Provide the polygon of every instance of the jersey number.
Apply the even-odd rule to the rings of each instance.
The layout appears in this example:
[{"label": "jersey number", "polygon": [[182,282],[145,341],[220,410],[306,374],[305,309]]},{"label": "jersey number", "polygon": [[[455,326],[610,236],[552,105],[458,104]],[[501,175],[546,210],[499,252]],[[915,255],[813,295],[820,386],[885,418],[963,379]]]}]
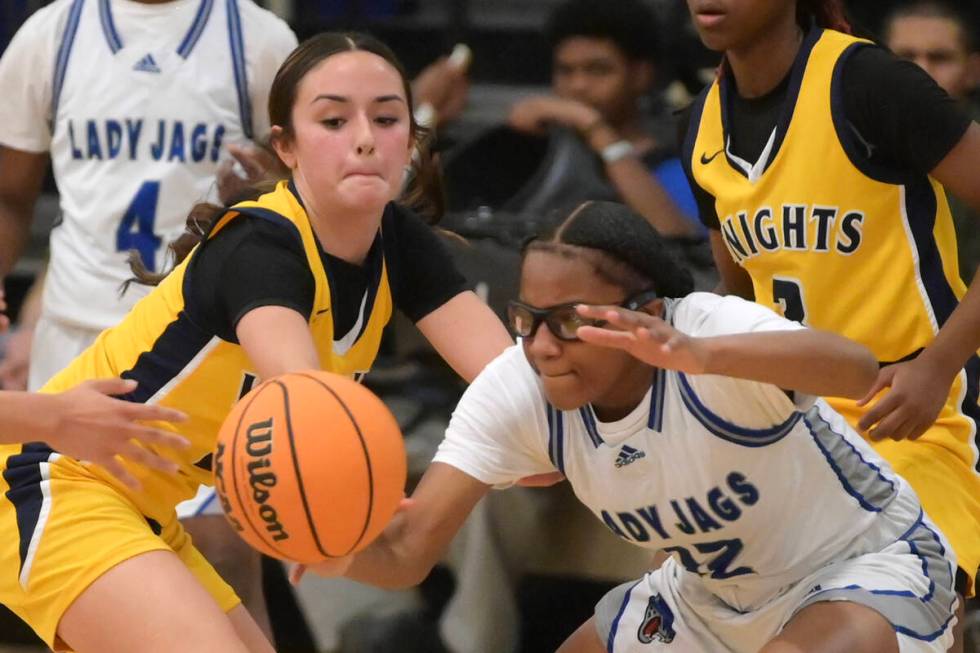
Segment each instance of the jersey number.
[{"label": "jersey number", "polygon": [[773,300],[782,310],[785,318],[804,324],[806,319],[806,312],[801,283],[797,280],[786,278],[773,278]]},{"label": "jersey number", "polygon": [[711,579],[726,579],[755,572],[749,567],[741,566],[734,569],[730,568],[743,548],[741,538],[692,544],[698,553],[705,555],[716,554],[705,562],[699,563],[690,550],[684,547],[677,546],[663,547],[664,551],[677,553],[683,567],[689,571],[701,575],[710,574]]},{"label": "jersey number", "polygon": [[145,267],[151,271],[155,271],[155,265],[156,253],[160,246],[161,240],[154,232],[154,225],[158,202],[160,185],[160,181],[146,181],[140,187],[123,216],[116,234],[116,250],[124,253],[134,249],[138,252]]}]

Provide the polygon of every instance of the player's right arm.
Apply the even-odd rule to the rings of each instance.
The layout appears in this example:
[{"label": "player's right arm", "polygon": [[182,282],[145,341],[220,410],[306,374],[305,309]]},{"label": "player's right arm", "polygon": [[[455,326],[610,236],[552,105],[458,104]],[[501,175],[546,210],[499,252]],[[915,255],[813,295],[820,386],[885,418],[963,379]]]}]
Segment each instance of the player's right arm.
[{"label": "player's right arm", "polygon": [[0,277],[6,276],[23,252],[29,239],[34,207],[40,193],[48,159],[47,153],[28,152],[0,145]]},{"label": "player's right arm", "polygon": [[132,488],[138,489],[139,483],[120,462],[118,455],[130,461],[169,473],[177,472],[177,464],[142,446],[148,444],[177,450],[187,448],[188,441],[175,433],[139,423],[143,421],[160,421],[179,422],[185,419],[184,414],[172,409],[116,399],[110,396],[132,392],[137,387],[134,381],[118,379],[105,379],[85,382],[66,392],[51,394],[5,391],[0,392],[0,444],[13,444],[28,441],[43,441],[57,451],[82,461],[98,464]]},{"label": "player's right arm", "polygon": [[[520,350],[512,347],[489,365],[467,390],[452,416],[445,439],[414,493],[375,542],[354,557],[349,567],[338,569],[335,561],[312,569],[320,575],[334,576],[341,572],[351,579],[385,588],[404,588],[420,583],[444,555],[451,541],[481,498],[495,486],[508,486],[523,478],[556,471],[547,454],[548,431],[544,400],[534,374]],[[295,583],[302,574],[301,568],[290,575]]]},{"label": "player's right arm", "polygon": [[0,277],[7,274],[23,251],[28,239],[35,201],[39,195],[46,168],[51,139],[52,80],[55,56],[67,16],[64,2],[40,9],[30,16],[16,33],[0,59],[0,148]]}]

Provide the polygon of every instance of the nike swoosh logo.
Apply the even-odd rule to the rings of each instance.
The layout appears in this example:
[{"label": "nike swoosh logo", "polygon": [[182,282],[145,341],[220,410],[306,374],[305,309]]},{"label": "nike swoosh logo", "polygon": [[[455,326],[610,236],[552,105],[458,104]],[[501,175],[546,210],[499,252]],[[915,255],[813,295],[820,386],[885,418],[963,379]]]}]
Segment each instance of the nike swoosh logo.
[{"label": "nike swoosh logo", "polygon": [[724,151],[724,147],[711,156],[707,158],[705,153],[702,153],[700,160],[702,164],[707,165],[713,160],[721,153]]},{"label": "nike swoosh logo", "polygon": [[330,311],[330,308],[325,308],[327,309],[323,309],[316,312],[315,315],[319,316]]}]

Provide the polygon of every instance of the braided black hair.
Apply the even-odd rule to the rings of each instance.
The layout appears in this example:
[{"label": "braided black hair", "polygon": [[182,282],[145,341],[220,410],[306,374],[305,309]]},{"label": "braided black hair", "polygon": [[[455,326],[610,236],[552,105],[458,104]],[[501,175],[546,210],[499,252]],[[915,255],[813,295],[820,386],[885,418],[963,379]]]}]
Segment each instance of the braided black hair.
[{"label": "braided black hair", "polygon": [[605,201],[588,201],[578,206],[556,225],[528,241],[524,246],[523,255],[531,251],[547,251],[570,257],[580,257],[591,263],[596,273],[608,282],[621,287],[630,295],[652,288],[662,297],[682,297],[693,291],[692,276],[669,251],[664,240],[648,222],[623,204]]}]

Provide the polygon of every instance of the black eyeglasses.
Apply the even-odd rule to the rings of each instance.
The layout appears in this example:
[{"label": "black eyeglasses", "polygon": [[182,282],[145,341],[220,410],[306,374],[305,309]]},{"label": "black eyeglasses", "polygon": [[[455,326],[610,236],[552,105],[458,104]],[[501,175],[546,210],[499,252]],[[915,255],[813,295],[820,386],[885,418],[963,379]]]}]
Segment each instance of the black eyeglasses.
[{"label": "black eyeglasses", "polygon": [[[508,316],[510,325],[517,336],[531,338],[543,321],[551,333],[561,341],[578,341],[577,329],[582,326],[603,326],[607,322],[583,317],[575,309],[581,302],[557,305],[545,308],[536,308],[512,299],[508,304]],[[636,310],[658,297],[656,291],[648,289],[626,299],[619,306],[628,310]]]}]

